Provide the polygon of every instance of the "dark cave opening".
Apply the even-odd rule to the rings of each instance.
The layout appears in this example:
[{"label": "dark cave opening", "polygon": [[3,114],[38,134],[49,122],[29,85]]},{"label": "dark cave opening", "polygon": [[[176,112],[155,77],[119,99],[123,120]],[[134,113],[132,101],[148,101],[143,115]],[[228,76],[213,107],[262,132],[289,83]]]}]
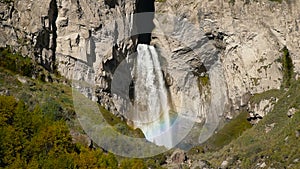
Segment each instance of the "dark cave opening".
[{"label": "dark cave opening", "polygon": [[138,36],[138,44],[146,44],[150,45],[151,39],[151,33],[154,28],[155,27],[153,22],[155,9],[155,5],[154,4],[155,0],[136,0],[136,24]]}]

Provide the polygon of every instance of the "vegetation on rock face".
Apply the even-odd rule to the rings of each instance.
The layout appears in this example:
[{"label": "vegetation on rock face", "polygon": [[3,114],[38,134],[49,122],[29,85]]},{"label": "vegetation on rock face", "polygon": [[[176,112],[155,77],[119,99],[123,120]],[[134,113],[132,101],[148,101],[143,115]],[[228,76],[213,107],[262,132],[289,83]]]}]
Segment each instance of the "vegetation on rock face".
[{"label": "vegetation on rock face", "polygon": [[208,140],[203,146],[204,147],[210,151],[215,151],[222,148],[223,147],[228,144],[235,139],[242,135],[243,132],[252,127],[252,126],[247,120],[248,113],[245,111],[244,111],[239,114],[239,115],[224,126],[214,135],[210,138]]},{"label": "vegetation on rock face", "polygon": [[283,87],[289,87],[291,82],[291,80],[293,77],[293,62],[290,56],[289,51],[287,48],[288,47],[284,47],[281,51],[282,51],[282,58],[281,58],[283,73]]},{"label": "vegetation on rock face", "polygon": [[121,161],[120,166],[120,168],[127,169],[147,169],[147,167],[143,161],[144,160],[138,159],[131,159],[129,160],[125,160]]},{"label": "vegetation on rock face", "polygon": [[141,138],[145,138],[145,137],[143,133],[140,129],[134,129],[131,127],[130,127],[123,121],[119,118],[114,115],[113,114],[102,107],[100,106],[99,108],[103,116],[107,123],[114,127],[117,131],[124,135],[127,135],[132,137]]},{"label": "vegetation on rock face", "polygon": [[113,155],[104,153],[101,149],[93,150],[89,149],[81,145],[73,143],[67,126],[64,121],[54,121],[42,112],[41,108],[37,105],[31,112],[23,101],[17,101],[13,96],[0,96],[0,120],[1,124],[0,129],[0,145],[1,143],[0,152],[0,167],[15,168],[23,167],[26,168],[78,168],[94,167],[105,168],[116,168],[119,164]]},{"label": "vegetation on rock face", "polygon": [[198,79],[200,84],[204,86],[210,85],[209,84],[209,76],[207,75],[203,76],[199,76],[199,78]]},{"label": "vegetation on rock face", "polygon": [[[220,148],[222,149],[213,149],[216,151],[201,153],[197,155],[193,155],[193,159],[203,159],[208,161],[215,167],[220,166],[223,161],[228,161],[228,168],[255,168],[263,164],[267,168],[299,168],[300,166],[299,159],[300,161],[300,146],[299,142],[300,134],[300,127],[299,123],[300,119],[300,80],[296,81],[291,78],[290,86],[287,91],[283,89],[279,90],[272,90],[254,96],[251,100],[253,102],[258,102],[263,99],[273,97],[279,98],[279,101],[274,105],[274,109],[270,112],[257,124],[243,132],[236,126],[246,127],[242,123],[246,121],[246,117],[242,114],[238,116],[237,120],[234,120],[226,125],[206,143],[206,147]],[[288,116],[287,113],[291,109],[297,110],[293,116]]]},{"label": "vegetation on rock face", "polygon": [[[33,77],[43,82],[47,81],[51,82],[55,80],[60,81],[62,78],[59,73],[55,70],[54,69],[54,74],[52,74],[41,66],[35,63],[31,58],[27,57],[23,57],[20,53],[16,52],[13,51],[10,47],[2,48],[0,46],[0,67],[11,71],[12,73],[21,75],[22,76]],[[54,79],[52,78],[57,77]]]},{"label": "vegetation on rock face", "polygon": [[251,96],[250,103],[254,104],[258,104],[260,101],[264,100],[268,100],[272,98],[276,98],[280,97],[280,96],[282,93],[282,91],[277,89],[271,89],[273,90],[269,90],[265,92],[256,94],[252,97]]},{"label": "vegetation on rock face", "polygon": [[[79,133],[84,133],[75,117],[75,113],[72,101],[72,91],[70,87],[56,82],[50,83],[46,83],[37,79],[31,79],[31,73],[22,72],[19,66],[27,68],[32,66],[30,59],[22,57],[21,55],[12,53],[10,49],[1,49],[0,68],[0,93],[11,95],[7,96],[0,95],[0,168],[73,168],[130,168],[134,167],[131,159],[123,158],[121,164],[119,158],[110,153],[103,152],[100,148],[91,148],[87,147],[86,142],[71,137],[70,130],[74,130]],[[129,131],[128,135],[135,135],[142,137],[141,132],[130,129],[123,121],[113,116],[103,109],[100,110],[103,111],[106,118],[112,118],[108,122],[116,124],[121,124],[127,129],[121,132],[125,134]],[[143,160],[139,160],[138,167],[141,166],[153,165],[153,163],[149,164]]]},{"label": "vegetation on rock face", "polygon": [[206,91],[210,91],[208,90],[207,90],[210,86],[210,82],[209,75],[207,74],[203,76],[198,76],[198,88],[200,92],[201,93],[206,90]]},{"label": "vegetation on rock face", "polygon": [[8,48],[0,48],[0,66],[6,69],[10,70],[14,72],[23,75],[21,76],[26,76],[30,77],[33,75],[34,71],[34,65],[31,59],[29,58],[22,57],[19,53],[14,53]]},{"label": "vegetation on rock face", "polygon": [[[273,110],[266,115],[259,123],[251,127],[251,126],[246,120],[247,116],[247,112],[243,112],[224,126],[205,143],[197,149],[193,148],[189,154],[190,158],[193,160],[201,159],[209,162],[214,167],[219,167],[225,161],[228,168],[256,168],[257,166],[261,166],[273,168],[299,168],[300,152],[299,137],[300,139],[300,127],[299,123],[300,119],[300,80],[295,80],[293,77],[293,65],[287,48],[286,47],[282,49],[282,55],[281,60],[284,78],[283,79],[283,88],[270,90],[259,94],[256,94],[250,98],[250,103],[258,103],[264,99],[279,98],[278,102],[274,106]],[[288,114],[291,110],[295,112],[291,114]]]}]

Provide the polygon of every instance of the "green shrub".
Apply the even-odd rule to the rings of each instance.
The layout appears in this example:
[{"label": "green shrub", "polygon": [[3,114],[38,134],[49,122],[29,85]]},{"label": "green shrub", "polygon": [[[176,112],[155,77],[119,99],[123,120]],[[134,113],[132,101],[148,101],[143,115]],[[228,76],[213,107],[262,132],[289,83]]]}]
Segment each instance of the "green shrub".
[{"label": "green shrub", "polygon": [[122,161],[121,160],[120,167],[118,168],[123,169],[147,169],[147,168],[143,160],[139,159],[126,159]]},{"label": "green shrub", "polygon": [[200,76],[199,79],[199,83],[204,86],[207,86],[209,83],[209,76],[207,75],[203,76]]},{"label": "green shrub", "polygon": [[[25,103],[17,100],[10,96],[0,96],[0,147],[0,168],[71,168],[102,168],[113,169],[118,168],[118,162],[115,156],[110,153],[105,153],[100,149],[90,149],[82,145],[76,144],[73,143],[68,127],[64,121],[55,121],[47,116],[42,111],[37,105],[34,110],[30,111]],[[139,160],[129,160],[130,161],[122,165],[138,168],[138,167],[145,168],[144,163]]]},{"label": "green shrub", "polygon": [[33,75],[35,66],[34,65],[34,64],[30,58],[26,58],[17,53],[12,52],[10,48],[0,48],[0,66],[13,72],[21,75],[30,77]]},{"label": "green shrub", "polygon": [[289,49],[288,51],[287,47],[285,47],[281,50],[282,52],[282,56],[281,60],[283,69],[283,87],[289,87],[291,83],[291,79],[293,78],[293,62],[290,56]]}]

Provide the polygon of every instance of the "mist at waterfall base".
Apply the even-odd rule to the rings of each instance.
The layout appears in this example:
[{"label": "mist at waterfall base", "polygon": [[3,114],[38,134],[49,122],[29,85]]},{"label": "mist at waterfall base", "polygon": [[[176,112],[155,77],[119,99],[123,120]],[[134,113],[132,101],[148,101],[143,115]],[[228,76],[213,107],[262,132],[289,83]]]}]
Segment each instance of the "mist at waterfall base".
[{"label": "mist at waterfall base", "polygon": [[171,113],[170,106],[168,102],[168,93],[166,88],[164,79],[158,55],[155,48],[151,46],[143,44],[139,44],[137,48],[138,54],[136,59],[135,70],[135,85],[134,110],[132,119],[135,127],[140,128],[143,132],[147,140],[156,144],[160,146],[164,146],[168,148],[172,148],[174,146],[172,140],[172,132],[171,127],[175,119],[173,114],[173,118],[171,118]]},{"label": "mist at waterfall base", "polygon": [[[190,144],[194,145],[194,141],[190,142],[183,141],[190,132],[194,125],[197,114],[193,108],[201,103],[194,100],[184,93],[180,96],[181,104],[183,106],[177,107],[178,109],[173,109],[172,100],[169,95],[165,83],[160,57],[153,46],[151,46],[144,44],[139,44],[137,48],[137,55],[134,55],[123,61],[115,72],[112,84],[112,89],[116,99],[116,105],[120,105],[119,110],[121,110],[134,128],[140,128],[143,132],[146,139],[151,142],[159,146],[164,146],[167,148],[171,148],[178,146],[185,149],[189,149],[191,145]],[[207,103],[203,103],[208,106],[199,113],[207,112],[205,119],[205,123],[203,127],[196,130],[201,130],[198,143],[202,143],[208,139],[213,134],[219,123],[220,114],[224,113],[224,108],[228,101],[227,99],[226,86],[222,72],[222,68],[219,61],[216,61],[209,70],[209,75],[212,82],[210,84],[211,92],[211,97]],[[130,85],[132,81],[134,82],[132,87],[134,88],[133,97],[128,97]]]}]

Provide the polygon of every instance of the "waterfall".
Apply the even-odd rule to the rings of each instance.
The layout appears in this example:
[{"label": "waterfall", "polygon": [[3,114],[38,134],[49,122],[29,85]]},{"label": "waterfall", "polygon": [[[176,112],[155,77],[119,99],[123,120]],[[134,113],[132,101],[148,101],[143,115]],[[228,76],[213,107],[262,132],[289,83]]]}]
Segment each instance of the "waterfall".
[{"label": "waterfall", "polygon": [[170,115],[170,108],[168,102],[168,95],[160,63],[158,54],[153,46],[143,44],[139,44],[137,48],[138,54],[136,59],[135,72],[134,80],[135,78],[135,85],[134,112],[131,118],[133,120],[134,126],[140,128],[143,132],[147,140],[148,140],[158,145],[164,146],[170,148],[172,147],[172,136],[170,126],[171,126]]}]

